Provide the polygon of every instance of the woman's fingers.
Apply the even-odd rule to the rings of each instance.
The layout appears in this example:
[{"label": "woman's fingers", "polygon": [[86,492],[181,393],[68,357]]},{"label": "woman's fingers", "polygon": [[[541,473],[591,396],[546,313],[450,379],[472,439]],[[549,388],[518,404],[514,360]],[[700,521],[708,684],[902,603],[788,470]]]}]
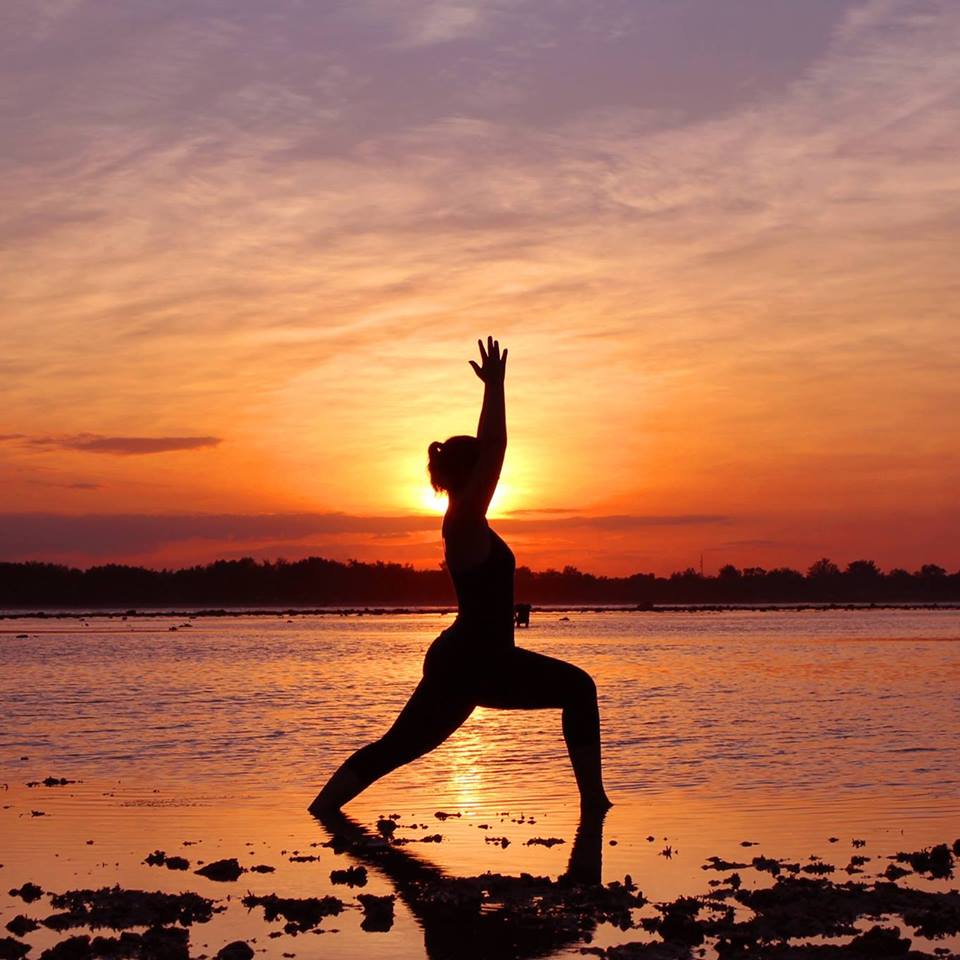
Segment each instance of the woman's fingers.
[{"label": "woman's fingers", "polygon": [[[491,361],[495,364],[502,366],[505,362],[508,352],[505,347],[501,355],[499,341],[494,339],[492,336],[488,336],[486,348],[484,345],[482,339],[478,339],[478,346],[484,368]],[[480,369],[474,361],[469,361],[478,375],[483,379]]]},{"label": "woman's fingers", "polygon": [[483,375],[480,367],[475,361],[471,360],[469,362],[477,376],[483,381]]}]

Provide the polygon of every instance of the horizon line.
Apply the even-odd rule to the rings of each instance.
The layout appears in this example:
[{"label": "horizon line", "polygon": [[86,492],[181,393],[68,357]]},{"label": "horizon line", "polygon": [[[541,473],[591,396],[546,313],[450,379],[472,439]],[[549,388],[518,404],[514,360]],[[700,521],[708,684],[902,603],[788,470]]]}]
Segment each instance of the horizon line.
[{"label": "horizon line", "polygon": [[[895,566],[884,569],[873,560],[861,557],[847,562],[845,568],[828,557],[820,555],[805,570],[783,565],[768,568],[758,565],[737,566],[733,564],[723,564],[714,574],[706,573],[692,565],[666,574],[638,570],[624,575],[595,574],[568,563],[561,567],[548,567],[536,570],[524,564],[517,565],[516,571],[524,570],[534,575],[552,574],[588,576],[600,580],[626,580],[638,576],[667,580],[676,577],[690,576],[701,579],[718,579],[724,569],[732,569],[739,577],[766,576],[775,573],[798,573],[806,579],[816,579],[810,570],[819,563],[833,564],[837,569],[820,576],[851,576],[850,567],[855,564],[871,565],[878,576],[887,577],[897,573],[904,573],[910,576],[924,576],[924,568],[931,568],[931,576],[960,577],[960,567],[953,571],[934,563],[925,563],[913,571],[903,567]],[[399,567],[418,573],[448,572],[444,561],[433,567],[417,567],[410,563],[393,560],[347,558],[342,560],[315,554],[295,559],[288,559],[280,554],[272,558],[247,555],[236,557],[221,557],[205,562],[176,567],[160,567],[114,561],[93,564],[83,567],[53,560],[31,559],[8,560],[0,558],[0,566],[38,566],[57,567],[82,573],[113,567],[157,573],[175,573],[206,568],[219,564],[238,564],[249,561],[259,566],[295,565],[315,561],[345,566],[353,565],[370,567],[385,566]],[[941,572],[934,575],[933,569]]]}]

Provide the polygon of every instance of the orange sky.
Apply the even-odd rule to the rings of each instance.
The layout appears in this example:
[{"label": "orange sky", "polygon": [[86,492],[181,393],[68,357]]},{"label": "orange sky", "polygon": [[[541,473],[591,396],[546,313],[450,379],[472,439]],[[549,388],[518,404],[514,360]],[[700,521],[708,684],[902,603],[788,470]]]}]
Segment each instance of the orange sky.
[{"label": "orange sky", "polygon": [[437,516],[423,469],[428,442],[475,429],[482,387],[468,366],[478,336],[494,333],[510,350],[507,393],[510,442],[495,522],[528,567],[571,564],[596,572],[669,571],[691,565],[807,565],[818,556],[874,559],[883,566],[960,565],[960,395],[956,252],[960,247],[960,7],[919,2],[761,1],[723,8],[709,0],[572,5],[529,1],[366,0],[341,7],[239,2],[226,18],[201,7],[163,12],[145,0],[117,7],[79,0],[15,4],[0,63],[5,102],[0,184],[0,558],[181,564],[225,556],[375,558],[432,566],[440,560]]}]

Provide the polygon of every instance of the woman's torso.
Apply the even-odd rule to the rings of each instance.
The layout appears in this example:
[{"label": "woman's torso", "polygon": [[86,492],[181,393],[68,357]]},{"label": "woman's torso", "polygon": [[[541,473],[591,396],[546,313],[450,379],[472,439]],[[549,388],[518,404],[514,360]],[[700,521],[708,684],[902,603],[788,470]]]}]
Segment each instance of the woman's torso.
[{"label": "woman's torso", "polygon": [[458,613],[455,621],[444,633],[459,642],[479,647],[478,652],[489,653],[513,647],[514,641],[514,592],[515,558],[513,552],[501,537],[488,527],[490,540],[489,552],[483,560],[464,569],[447,565],[458,599]]}]

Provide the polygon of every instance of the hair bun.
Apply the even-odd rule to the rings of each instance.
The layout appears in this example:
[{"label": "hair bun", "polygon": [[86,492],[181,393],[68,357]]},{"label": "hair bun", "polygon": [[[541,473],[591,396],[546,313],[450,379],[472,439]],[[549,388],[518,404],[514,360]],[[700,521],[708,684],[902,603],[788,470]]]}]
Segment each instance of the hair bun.
[{"label": "hair bun", "polygon": [[431,458],[438,456],[442,452],[443,444],[437,440],[430,443],[428,449],[428,453]]}]

